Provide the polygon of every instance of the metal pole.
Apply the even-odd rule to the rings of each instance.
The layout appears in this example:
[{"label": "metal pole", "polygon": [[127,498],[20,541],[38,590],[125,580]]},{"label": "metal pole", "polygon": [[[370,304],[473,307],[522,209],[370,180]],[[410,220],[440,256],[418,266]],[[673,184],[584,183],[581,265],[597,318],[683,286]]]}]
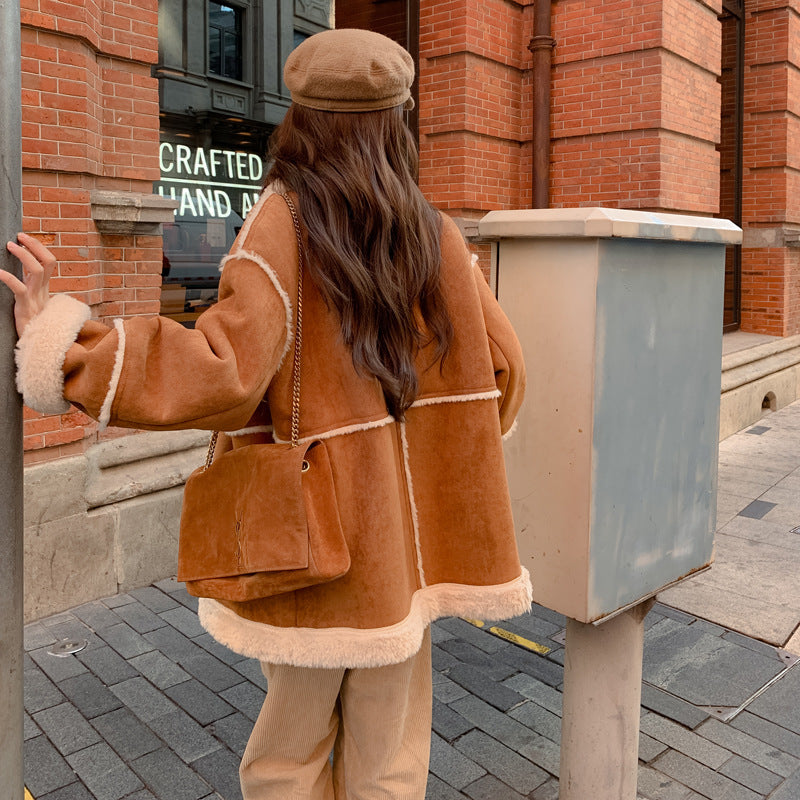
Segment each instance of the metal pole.
[{"label": "metal pole", "polygon": [[559,800],[633,800],[637,797],[638,751],[644,630],[644,619],[654,601],[648,600],[597,626],[568,619],[566,640]]},{"label": "metal pole", "polygon": [[[4,795],[11,800],[23,800],[23,558],[23,520],[22,403],[16,390],[13,351],[16,340],[11,292],[2,287],[0,293],[0,602],[0,771]],[[8,253],[4,244],[20,230],[22,219],[21,116],[21,49],[19,0],[0,0],[0,110],[0,181],[2,201],[0,205],[0,266],[19,275],[17,262]]]}]

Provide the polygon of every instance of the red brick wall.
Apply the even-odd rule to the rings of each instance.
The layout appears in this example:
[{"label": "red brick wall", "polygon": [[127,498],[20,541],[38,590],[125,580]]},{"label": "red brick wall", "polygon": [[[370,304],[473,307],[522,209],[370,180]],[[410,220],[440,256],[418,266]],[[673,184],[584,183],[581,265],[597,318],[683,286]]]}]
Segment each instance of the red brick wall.
[{"label": "red brick wall", "polygon": [[[22,0],[23,227],[51,247],[60,263],[52,282],[52,291],[69,292],[90,305],[95,317],[158,313],[162,245],[159,237],[101,236],[91,218],[90,191],[96,189],[150,193],[158,174],[159,107],[157,82],[149,73],[157,58],[157,0],[86,0],[80,3],[51,0]],[[44,417],[26,408],[24,426],[26,461],[31,462],[79,452],[98,438],[96,423],[77,411],[57,417]]]},{"label": "red brick wall", "polygon": [[743,248],[742,290],[742,329],[777,335],[792,335],[800,331],[790,329],[790,323],[800,315],[800,254],[794,249],[782,247],[747,248]]},{"label": "red brick wall", "polygon": [[[719,134],[719,3],[708,4],[697,0],[615,0],[561,0],[553,5],[554,61],[552,99],[552,201],[553,206],[603,204],[707,213],[717,212],[719,169],[715,147]],[[531,201],[531,56],[526,47],[532,34],[532,2],[453,0],[420,3],[420,113],[421,185],[434,201],[454,215],[475,218],[493,208],[526,207]]]},{"label": "red brick wall", "polygon": [[720,96],[718,83],[720,30],[717,16],[719,3],[710,4],[696,0],[611,0],[560,0],[554,4],[553,33],[557,43],[554,53],[552,118],[553,126],[551,190],[553,206],[605,204],[633,208],[709,214],[717,212],[719,197],[719,166],[715,146],[719,138]]},{"label": "red brick wall", "polygon": [[800,223],[800,85],[800,3],[783,0],[753,0],[746,5],[744,176],[743,218],[745,230],[742,285],[742,329],[783,336],[800,333],[800,253],[794,248],[762,246],[785,225],[796,226]]},{"label": "red brick wall", "polygon": [[351,0],[335,0],[335,22],[337,28],[356,28],[372,30],[379,32],[406,46],[406,0],[369,0],[355,3]]},{"label": "red brick wall", "polygon": [[421,163],[420,184],[427,196],[438,206],[455,217],[478,218],[491,209],[529,206],[531,201],[531,157],[530,54],[526,48],[532,34],[532,3],[512,0],[420,0],[420,74],[419,119]]}]

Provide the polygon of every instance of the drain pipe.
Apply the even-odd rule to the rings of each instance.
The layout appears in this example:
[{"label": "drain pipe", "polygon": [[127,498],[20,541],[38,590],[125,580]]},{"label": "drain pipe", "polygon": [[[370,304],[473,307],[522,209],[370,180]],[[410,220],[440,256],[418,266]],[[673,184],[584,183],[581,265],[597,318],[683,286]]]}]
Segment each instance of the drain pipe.
[{"label": "drain pipe", "polygon": [[532,208],[547,208],[550,204],[549,182],[550,164],[550,109],[552,54],[556,41],[551,35],[552,0],[536,0],[534,11],[534,23],[533,36],[528,45],[533,57],[533,172],[532,177],[533,181]]}]

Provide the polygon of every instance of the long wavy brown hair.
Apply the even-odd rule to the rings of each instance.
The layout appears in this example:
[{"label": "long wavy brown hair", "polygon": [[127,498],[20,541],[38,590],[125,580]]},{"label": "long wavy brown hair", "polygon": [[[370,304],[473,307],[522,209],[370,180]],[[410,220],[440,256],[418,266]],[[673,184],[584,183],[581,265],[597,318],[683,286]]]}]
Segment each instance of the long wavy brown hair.
[{"label": "long wavy brown hair", "polygon": [[269,156],[273,162],[265,181],[278,180],[299,195],[299,210],[308,231],[309,273],[327,303],[338,311],[343,339],[350,349],[355,369],[380,381],[390,413],[401,419],[416,397],[419,383],[414,361],[419,349],[435,342],[433,364],[443,360],[451,344],[453,329],[440,287],[440,253],[441,217],[425,199],[416,184],[419,154],[399,108],[368,112],[336,113],[292,105],[270,140]]}]

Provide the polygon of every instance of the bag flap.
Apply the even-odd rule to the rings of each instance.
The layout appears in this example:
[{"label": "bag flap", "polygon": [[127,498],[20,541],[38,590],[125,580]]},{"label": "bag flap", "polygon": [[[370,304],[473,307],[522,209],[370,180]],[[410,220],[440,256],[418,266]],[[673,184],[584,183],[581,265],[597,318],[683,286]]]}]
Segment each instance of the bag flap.
[{"label": "bag flap", "polygon": [[301,569],[308,566],[308,533],[303,491],[303,465],[310,443],[293,448],[287,444],[256,444],[229,451],[214,461],[210,467],[191,474],[185,487],[179,550],[179,580],[196,580],[266,571]]}]

